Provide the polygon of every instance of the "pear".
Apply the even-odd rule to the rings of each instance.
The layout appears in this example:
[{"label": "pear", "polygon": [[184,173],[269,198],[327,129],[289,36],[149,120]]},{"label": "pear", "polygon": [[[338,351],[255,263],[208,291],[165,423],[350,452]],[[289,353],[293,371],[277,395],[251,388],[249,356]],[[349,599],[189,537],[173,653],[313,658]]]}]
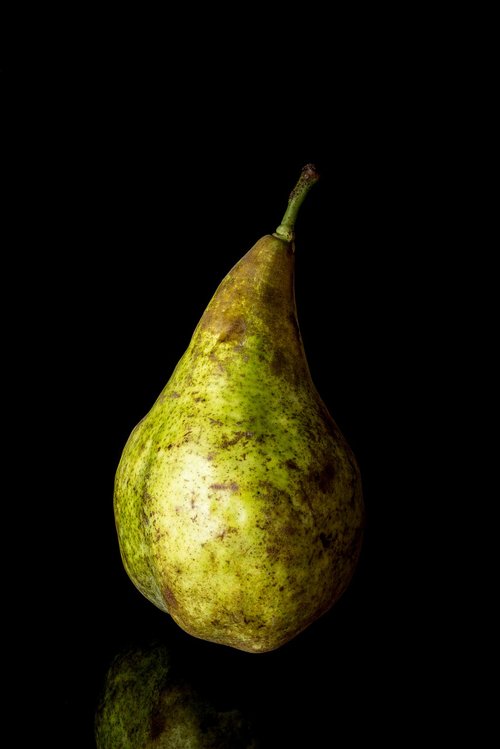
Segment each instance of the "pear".
[{"label": "pear", "polygon": [[114,502],[115,519],[124,568],[140,592],[193,636],[254,653],[278,649],[331,608],[348,586],[359,556],[364,518],[360,473],[353,454],[313,384],[298,326],[294,290],[294,227],[298,209],[318,175],[313,165],[307,165],[291,194],[285,216],[274,234],[262,237],[229,272],[216,291],[195,330],[188,348],[152,408],[130,435],[116,472]]}]

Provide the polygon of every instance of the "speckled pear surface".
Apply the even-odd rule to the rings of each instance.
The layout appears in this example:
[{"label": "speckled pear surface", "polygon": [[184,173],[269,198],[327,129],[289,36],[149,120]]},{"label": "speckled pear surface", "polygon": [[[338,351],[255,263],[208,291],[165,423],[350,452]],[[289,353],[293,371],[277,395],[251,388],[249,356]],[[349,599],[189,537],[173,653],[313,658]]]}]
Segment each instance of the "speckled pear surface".
[{"label": "speckled pear surface", "polygon": [[355,458],[312,383],[297,320],[294,293],[294,242],[271,234],[260,239],[224,278],[197,326],[189,346],[150,412],[134,429],[126,445],[116,474],[114,506],[120,548],[125,569],[139,590],[191,635],[251,652],[269,651],[286,643],[332,606],[348,585],[358,558],[362,539],[363,505],[360,476]]}]

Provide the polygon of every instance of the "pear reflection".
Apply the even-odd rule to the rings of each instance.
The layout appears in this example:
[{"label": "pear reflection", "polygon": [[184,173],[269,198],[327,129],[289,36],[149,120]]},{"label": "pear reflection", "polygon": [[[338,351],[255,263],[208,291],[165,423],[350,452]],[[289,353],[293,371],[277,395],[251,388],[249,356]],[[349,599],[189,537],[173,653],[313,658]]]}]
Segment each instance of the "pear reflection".
[{"label": "pear reflection", "polygon": [[101,699],[96,713],[95,726],[97,749],[211,749],[229,747],[233,749],[257,749],[259,745],[249,721],[238,707],[205,693],[203,689],[185,677],[182,671],[181,655],[158,641],[144,646],[134,647],[120,653],[113,661],[106,675]]}]

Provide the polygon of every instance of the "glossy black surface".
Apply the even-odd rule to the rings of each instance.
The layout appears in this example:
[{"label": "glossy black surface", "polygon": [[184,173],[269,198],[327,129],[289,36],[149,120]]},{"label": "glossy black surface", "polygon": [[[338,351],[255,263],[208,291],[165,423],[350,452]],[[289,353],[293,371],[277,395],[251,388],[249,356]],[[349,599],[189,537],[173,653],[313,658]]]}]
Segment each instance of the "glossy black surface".
[{"label": "glossy black surface", "polygon": [[[224,704],[234,703],[250,715],[263,747],[323,746],[325,735],[345,747],[366,731],[380,739],[400,740],[401,724],[413,735],[417,720],[411,691],[422,664],[423,601],[429,582],[422,560],[426,542],[417,543],[422,503],[415,503],[425,463],[413,425],[426,418],[426,403],[419,385],[429,374],[421,301],[433,291],[426,272],[431,254],[419,222],[418,195],[408,174],[420,170],[419,145],[405,151],[404,137],[383,118],[366,128],[361,117],[346,115],[335,132],[304,131],[291,119],[287,140],[271,116],[268,136],[256,141],[247,121],[240,131],[237,124],[246,112],[235,112],[213,133],[200,125],[197,137],[184,134],[182,124],[132,77],[130,99],[126,89],[88,91],[81,76],[82,97],[68,95],[66,107],[53,105],[50,92],[43,100],[46,112],[58,111],[45,153],[43,137],[35,146],[33,191],[41,197],[34,216],[39,244],[29,259],[15,258],[25,278],[17,298],[28,316],[21,340],[26,363],[14,378],[23,398],[22,443],[28,451],[29,496],[35,553],[29,566],[26,621],[31,630],[28,647],[44,684],[46,734],[58,746],[92,746],[94,714],[108,664],[120,649],[157,637],[175,650],[188,675]],[[113,478],[122,449],[132,428],[151,406],[187,346],[197,321],[224,274],[259,237],[274,230],[281,219],[289,192],[305,162],[314,160],[323,176],[303,206],[297,226],[297,309],[306,350],[315,384],[360,461],[367,512],[366,537],[359,567],[348,591],[332,611],[279,651],[256,656],[192,639],[137,592],[121,567],[112,511]]]}]

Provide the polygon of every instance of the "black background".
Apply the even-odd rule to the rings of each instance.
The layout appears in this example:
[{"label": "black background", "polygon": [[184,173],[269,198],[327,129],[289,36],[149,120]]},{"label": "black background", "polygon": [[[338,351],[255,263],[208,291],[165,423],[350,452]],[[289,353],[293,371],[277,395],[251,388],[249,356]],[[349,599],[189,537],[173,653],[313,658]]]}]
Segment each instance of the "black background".
[{"label": "black background", "polygon": [[[367,730],[379,739],[415,736],[436,712],[440,665],[426,661],[427,635],[439,646],[441,635],[429,597],[432,577],[426,557],[431,541],[424,533],[429,461],[422,446],[430,410],[426,384],[436,373],[435,307],[440,280],[440,181],[446,160],[435,161],[436,143],[445,144],[446,125],[439,122],[439,97],[428,92],[425,109],[415,106],[421,91],[412,64],[399,71],[381,54],[375,66],[351,59],[342,76],[333,74],[333,59],[320,84],[313,73],[325,65],[312,61],[308,79],[291,90],[255,84],[251,73],[238,87],[220,85],[223,66],[203,72],[187,86],[155,58],[119,69],[111,59],[39,67],[28,81],[28,114],[22,120],[19,155],[28,153],[23,192],[31,209],[19,226],[20,238],[34,242],[29,254],[20,250],[12,260],[17,306],[25,316],[22,339],[12,331],[13,386],[23,395],[20,441],[29,457],[18,469],[35,538],[29,567],[26,622],[33,624],[27,647],[45,675],[47,733],[63,745],[92,746],[93,714],[109,660],[123,647],[158,636],[170,646],[187,675],[224,703],[229,699],[251,714],[264,746],[317,746],[325,735],[354,738]],[[259,237],[276,229],[302,165],[312,160],[322,175],[303,207],[297,225],[296,291],[299,320],[312,375],[320,393],[355,452],[361,468],[367,512],[366,538],[359,567],[348,591],[334,609],[287,646],[259,657],[192,639],[138,594],[122,568],[114,529],[112,498],[114,473],[129,432],[151,406],[189,342],[190,335],[221,278]],[[414,701],[415,682],[427,680],[426,696]]]}]

